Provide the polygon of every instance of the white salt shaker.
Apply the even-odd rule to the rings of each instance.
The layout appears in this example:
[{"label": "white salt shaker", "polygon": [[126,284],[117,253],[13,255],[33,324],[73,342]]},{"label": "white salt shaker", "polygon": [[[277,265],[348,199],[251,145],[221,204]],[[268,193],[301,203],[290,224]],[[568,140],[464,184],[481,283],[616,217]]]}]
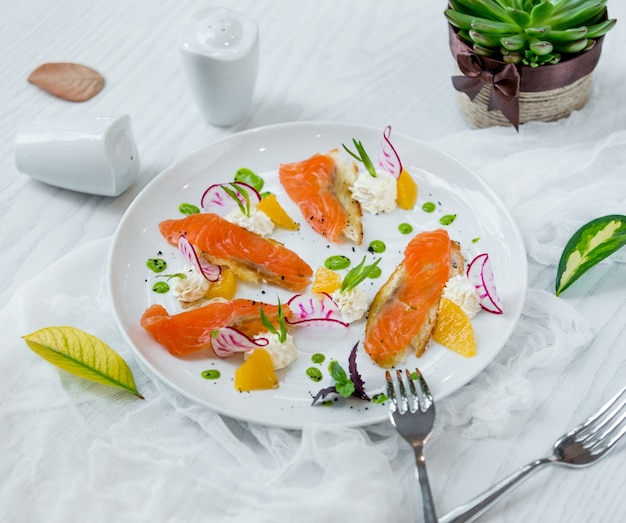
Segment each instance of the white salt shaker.
[{"label": "white salt shaker", "polygon": [[201,113],[208,123],[218,126],[230,126],[243,120],[251,104],[257,75],[259,58],[259,33],[257,23],[241,13],[227,8],[212,7],[200,11],[193,15],[181,31],[179,37],[179,46],[182,53],[184,69],[186,73],[193,97]]},{"label": "white salt shaker", "polygon": [[117,196],[130,187],[137,177],[139,170],[139,158],[128,115],[77,114],[24,123],[18,130],[15,142],[15,160],[18,170],[42,182],[75,191],[106,196]]}]

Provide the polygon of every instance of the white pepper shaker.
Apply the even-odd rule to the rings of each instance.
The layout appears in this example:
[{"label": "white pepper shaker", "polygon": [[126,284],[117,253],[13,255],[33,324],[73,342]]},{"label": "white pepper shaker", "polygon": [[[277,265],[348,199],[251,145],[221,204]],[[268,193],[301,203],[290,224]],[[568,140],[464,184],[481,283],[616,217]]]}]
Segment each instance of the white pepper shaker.
[{"label": "white pepper shaker", "polygon": [[118,196],[131,186],[136,179],[139,171],[139,158],[128,115],[84,114],[58,116],[48,119],[28,122],[21,125],[17,132],[14,151],[16,165],[19,171],[39,181],[70,190],[106,196]]},{"label": "white pepper shaker", "polygon": [[231,126],[243,120],[247,113],[251,104],[257,75],[259,58],[259,32],[256,22],[243,14],[227,8],[212,7],[200,11],[193,15],[183,28],[179,36],[179,46],[182,52],[184,69],[195,101],[201,113],[208,123],[218,126]]}]

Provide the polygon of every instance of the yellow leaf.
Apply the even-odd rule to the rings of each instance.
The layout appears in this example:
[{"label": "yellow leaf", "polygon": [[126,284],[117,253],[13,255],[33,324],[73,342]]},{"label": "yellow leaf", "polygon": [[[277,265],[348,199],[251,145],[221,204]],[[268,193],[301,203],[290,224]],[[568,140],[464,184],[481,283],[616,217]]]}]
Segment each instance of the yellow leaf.
[{"label": "yellow leaf", "polygon": [[124,389],[143,399],[142,395],[137,391],[132,373],[125,361],[110,347],[98,338],[79,329],[69,326],[55,326],[41,329],[23,337],[27,345],[39,356],[56,366],[74,375],[99,383]]}]

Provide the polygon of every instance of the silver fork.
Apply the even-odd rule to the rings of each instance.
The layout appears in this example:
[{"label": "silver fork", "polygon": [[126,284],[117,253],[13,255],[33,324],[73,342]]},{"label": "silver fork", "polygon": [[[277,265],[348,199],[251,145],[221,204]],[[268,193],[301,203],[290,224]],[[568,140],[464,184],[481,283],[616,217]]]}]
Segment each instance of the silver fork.
[{"label": "silver fork", "polygon": [[592,464],[608,453],[626,432],[626,393],[626,386],[595,414],[586,421],[565,434],[554,443],[551,456],[533,461],[525,466],[468,503],[452,511],[439,519],[439,523],[458,523],[472,521],[492,506],[531,474],[547,464],[561,464],[576,467],[580,467]]},{"label": "silver fork", "polygon": [[[415,370],[415,381],[407,369],[405,371],[408,388],[408,393],[400,370],[396,371],[397,384],[399,400],[396,395],[396,388],[390,372],[386,370],[386,386],[390,409],[390,419],[392,424],[403,438],[410,443],[413,448],[416,460],[416,471],[422,494],[424,517],[425,523],[437,523],[437,518],[427,474],[423,451],[424,445],[433,427],[435,416],[435,409],[432,397],[426,382],[418,369]],[[420,393],[414,385],[416,380]]]}]

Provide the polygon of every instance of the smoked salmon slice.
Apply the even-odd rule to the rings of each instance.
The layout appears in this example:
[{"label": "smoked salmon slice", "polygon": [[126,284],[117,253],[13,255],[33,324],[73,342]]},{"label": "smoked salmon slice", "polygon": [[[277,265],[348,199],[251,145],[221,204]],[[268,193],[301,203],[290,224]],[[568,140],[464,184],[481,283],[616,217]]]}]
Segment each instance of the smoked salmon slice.
[{"label": "smoked salmon slice", "polygon": [[420,233],[411,240],[404,251],[404,259],[384,285],[378,291],[370,307],[365,331],[364,348],[374,362],[383,367],[391,367],[403,361],[409,346],[414,348],[418,357],[422,354],[431,336],[436,320],[441,294],[451,274],[463,272],[463,261],[458,243],[451,242],[446,230],[440,229],[434,231]]},{"label": "smoked salmon slice", "polygon": [[[156,341],[168,349],[170,353],[176,356],[184,356],[205,349],[211,349],[212,332],[216,329],[227,327],[234,327],[250,337],[267,331],[260,318],[260,308],[277,329],[278,327],[278,306],[247,299],[236,299],[231,301],[222,300],[210,302],[204,306],[187,310],[171,316],[161,304],[154,304],[147,308],[143,314],[140,321],[141,326],[149,332]],[[283,305],[283,313],[286,318],[290,315],[289,308]]]},{"label": "smoked salmon slice", "polygon": [[310,284],[313,272],[310,266],[295,253],[279,243],[268,239],[229,222],[217,214],[209,213],[192,214],[184,218],[163,221],[159,225],[160,232],[169,243],[176,246],[181,235],[185,236],[190,243],[200,250],[200,254],[212,263],[229,267],[242,279],[256,283],[262,280],[277,284],[290,290],[301,291]]},{"label": "smoked salmon slice", "polygon": [[326,154],[317,154],[303,161],[279,165],[279,177],[281,184],[292,201],[297,204],[304,218],[315,231],[333,242],[340,242],[344,237],[357,244],[361,244],[363,234],[360,204],[353,199],[350,190],[356,179],[358,172],[355,164],[339,157],[339,149],[335,149]]}]

